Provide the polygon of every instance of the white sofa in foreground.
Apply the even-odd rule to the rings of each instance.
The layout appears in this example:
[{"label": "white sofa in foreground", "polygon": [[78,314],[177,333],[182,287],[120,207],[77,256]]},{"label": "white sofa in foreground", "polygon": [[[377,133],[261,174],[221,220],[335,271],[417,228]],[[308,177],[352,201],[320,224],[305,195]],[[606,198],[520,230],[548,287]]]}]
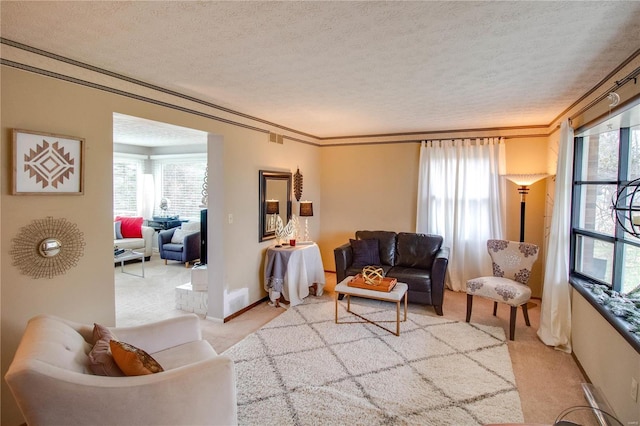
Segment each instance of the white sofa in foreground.
[{"label": "white sofa in foreground", "polygon": [[109,328],[116,337],[147,352],[163,367],[164,371],[153,374],[124,377],[110,377],[93,375],[88,365],[88,355],[91,349],[93,325],[80,324],[53,316],[41,315],[30,320],[5,378],[29,426],[46,425],[237,425],[237,404],[234,363],[230,358],[218,355],[208,342],[202,339],[198,317],[192,313],[142,326],[125,328]]}]

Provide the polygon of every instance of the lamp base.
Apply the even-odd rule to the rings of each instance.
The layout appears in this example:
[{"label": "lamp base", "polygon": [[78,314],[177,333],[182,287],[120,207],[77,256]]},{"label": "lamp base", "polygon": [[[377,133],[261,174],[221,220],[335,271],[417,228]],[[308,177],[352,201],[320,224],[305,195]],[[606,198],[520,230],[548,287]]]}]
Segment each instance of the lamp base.
[{"label": "lamp base", "polygon": [[309,236],[308,222],[308,218],[305,218],[305,225],[304,240],[305,242],[310,241]]}]

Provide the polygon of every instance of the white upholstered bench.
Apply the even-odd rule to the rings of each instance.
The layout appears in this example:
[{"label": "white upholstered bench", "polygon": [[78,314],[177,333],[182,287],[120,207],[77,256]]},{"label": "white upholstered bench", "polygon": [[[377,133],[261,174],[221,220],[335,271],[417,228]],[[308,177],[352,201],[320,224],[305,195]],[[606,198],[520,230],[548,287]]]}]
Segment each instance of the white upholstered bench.
[{"label": "white upholstered bench", "polygon": [[338,316],[338,301],[340,294],[345,295],[347,300],[347,312],[355,315],[366,321],[371,323],[392,333],[394,332],[387,329],[379,324],[351,311],[350,301],[350,297],[353,296],[396,303],[396,330],[394,334],[400,336],[400,303],[404,298],[404,316],[403,323],[407,318],[407,292],[408,284],[398,282],[390,292],[371,290],[348,286],[348,282],[354,277],[349,276],[335,286],[335,323],[339,325]]}]

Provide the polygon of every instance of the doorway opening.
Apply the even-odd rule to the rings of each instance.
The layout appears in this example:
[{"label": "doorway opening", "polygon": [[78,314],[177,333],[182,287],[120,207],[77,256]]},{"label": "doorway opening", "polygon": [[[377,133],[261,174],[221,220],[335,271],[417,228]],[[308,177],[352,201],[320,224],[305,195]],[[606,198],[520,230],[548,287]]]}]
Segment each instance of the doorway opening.
[{"label": "doorway opening", "polygon": [[[191,282],[191,265],[178,261],[161,259],[158,243],[158,233],[173,229],[174,233],[185,223],[185,230],[199,228],[201,210],[207,207],[207,198],[208,133],[197,130],[117,113],[113,113],[113,204],[114,226],[114,253],[117,245],[125,246],[130,243],[137,247],[117,247],[121,250],[126,248],[144,253],[145,262],[132,261],[121,267],[114,256],[114,282],[116,297],[116,326],[126,326],[149,322],[184,313],[176,308],[175,286]],[[135,218],[140,235],[124,235],[122,227],[131,218]],[[117,223],[121,222],[119,235]]]}]

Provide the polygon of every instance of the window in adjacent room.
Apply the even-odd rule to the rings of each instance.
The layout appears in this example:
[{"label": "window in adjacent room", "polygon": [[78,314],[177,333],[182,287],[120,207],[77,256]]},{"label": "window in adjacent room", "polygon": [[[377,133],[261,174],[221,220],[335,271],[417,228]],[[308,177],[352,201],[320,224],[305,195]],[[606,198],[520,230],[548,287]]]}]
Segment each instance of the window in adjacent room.
[{"label": "window in adjacent room", "polygon": [[[169,209],[167,213],[171,215],[177,215],[181,218],[199,220],[203,194],[202,193],[204,180],[206,175],[207,163],[206,153],[188,158],[165,158],[154,161],[154,173],[156,181],[160,183],[158,190],[158,199],[165,198],[169,200]],[[157,205],[153,214],[162,213]]]},{"label": "window in adjacent room", "polygon": [[113,194],[114,216],[136,216],[138,211],[138,186],[142,181],[142,176],[144,168],[144,160],[121,155],[114,153],[113,166]]}]

